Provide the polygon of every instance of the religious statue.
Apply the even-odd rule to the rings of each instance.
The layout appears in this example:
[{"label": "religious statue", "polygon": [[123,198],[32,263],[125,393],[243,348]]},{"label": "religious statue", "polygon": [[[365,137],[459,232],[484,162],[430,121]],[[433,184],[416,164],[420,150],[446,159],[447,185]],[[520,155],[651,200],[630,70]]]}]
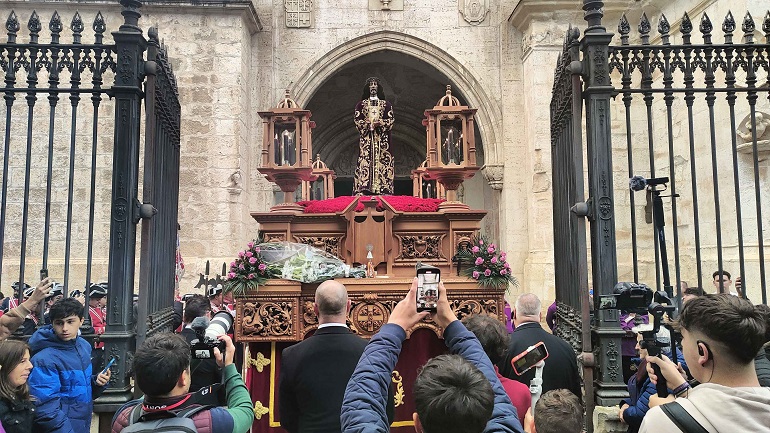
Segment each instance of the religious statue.
[{"label": "religious statue", "polygon": [[[770,126],[770,118],[766,117],[765,113],[757,112],[755,116],[756,124],[756,139],[761,140]],[[738,135],[746,142],[748,143],[753,141],[753,137],[751,120],[750,118],[745,121],[744,128],[747,130],[744,132],[738,131]]]},{"label": "religious statue", "polygon": [[367,195],[388,195],[393,194],[394,171],[393,157],[390,151],[391,143],[391,131],[394,120],[392,105],[385,100],[384,92],[378,78],[373,77],[367,79],[361,101],[356,105],[354,117],[355,124],[360,136],[358,161],[354,180],[353,193]]}]

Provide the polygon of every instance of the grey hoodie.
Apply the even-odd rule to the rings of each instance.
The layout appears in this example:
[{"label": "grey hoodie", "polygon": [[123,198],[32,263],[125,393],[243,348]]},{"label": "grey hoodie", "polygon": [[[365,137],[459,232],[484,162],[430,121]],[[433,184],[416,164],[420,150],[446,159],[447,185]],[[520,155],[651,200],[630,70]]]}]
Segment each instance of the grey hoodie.
[{"label": "grey hoodie", "polygon": [[[688,398],[680,398],[676,400],[684,409],[710,433],[770,432],[770,388],[752,387],[731,388],[716,384],[706,383],[698,386],[690,392]],[[639,432],[646,433],[681,432],[676,426],[658,406],[649,410],[643,420]]]}]

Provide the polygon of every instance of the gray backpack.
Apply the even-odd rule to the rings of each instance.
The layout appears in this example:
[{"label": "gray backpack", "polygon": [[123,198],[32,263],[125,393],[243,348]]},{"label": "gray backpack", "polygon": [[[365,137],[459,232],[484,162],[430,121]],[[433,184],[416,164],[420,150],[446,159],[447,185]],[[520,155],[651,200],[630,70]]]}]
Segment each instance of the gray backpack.
[{"label": "gray backpack", "polygon": [[142,404],[137,404],[131,411],[128,416],[129,425],[122,430],[122,433],[154,433],[158,432],[169,433],[197,433],[197,429],[192,418],[196,414],[204,410],[210,409],[212,406],[198,406],[187,408],[178,412],[162,411],[147,413],[142,410]]}]

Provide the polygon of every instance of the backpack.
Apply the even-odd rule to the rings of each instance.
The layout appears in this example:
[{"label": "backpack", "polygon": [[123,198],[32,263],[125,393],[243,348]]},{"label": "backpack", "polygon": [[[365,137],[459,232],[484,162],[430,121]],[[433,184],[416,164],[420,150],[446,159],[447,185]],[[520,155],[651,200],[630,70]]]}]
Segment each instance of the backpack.
[{"label": "backpack", "polygon": [[126,427],[122,429],[122,433],[153,433],[157,432],[170,433],[197,433],[197,429],[192,419],[194,415],[204,410],[212,408],[206,405],[187,408],[178,412],[165,411],[161,411],[149,413],[143,412],[141,404],[137,404],[130,412],[127,418],[129,423]]}]

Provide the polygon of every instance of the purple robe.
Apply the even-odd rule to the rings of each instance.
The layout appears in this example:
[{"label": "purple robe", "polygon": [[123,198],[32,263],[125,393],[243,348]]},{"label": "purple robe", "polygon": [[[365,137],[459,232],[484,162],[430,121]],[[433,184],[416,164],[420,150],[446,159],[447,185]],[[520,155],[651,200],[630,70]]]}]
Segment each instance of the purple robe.
[{"label": "purple robe", "polygon": [[[393,110],[389,101],[366,99],[361,101],[356,105],[354,117],[355,124],[360,136],[358,161],[354,179],[353,193],[369,195],[393,195],[394,170],[393,157],[390,151],[391,143],[391,129],[394,121]],[[380,125],[373,128],[370,120],[372,116],[378,119]]]}]

